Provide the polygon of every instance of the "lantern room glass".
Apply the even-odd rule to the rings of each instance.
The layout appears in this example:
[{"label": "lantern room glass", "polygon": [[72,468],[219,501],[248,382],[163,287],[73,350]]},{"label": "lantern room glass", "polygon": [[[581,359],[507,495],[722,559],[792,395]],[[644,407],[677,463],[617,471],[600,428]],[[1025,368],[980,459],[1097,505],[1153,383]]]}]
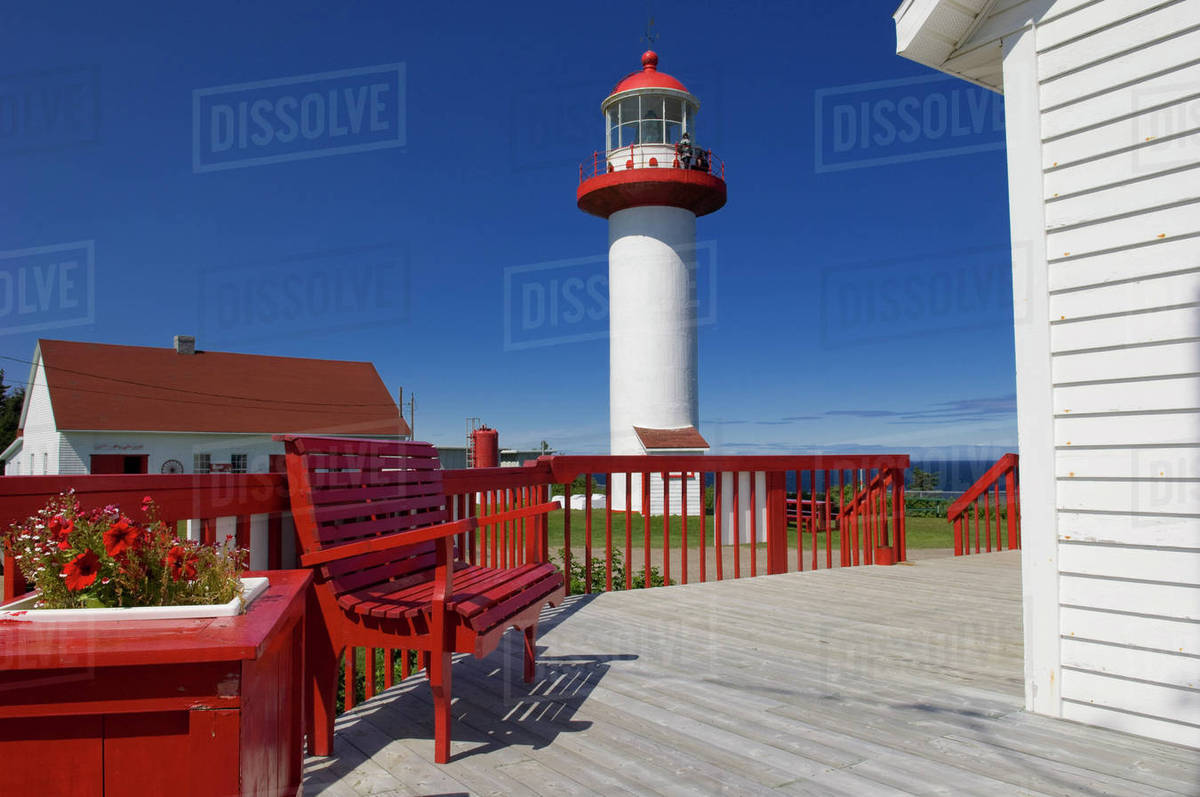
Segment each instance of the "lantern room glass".
[{"label": "lantern room glass", "polygon": [[646,94],[626,98],[608,107],[606,112],[607,144],[608,151],[636,144],[664,144],[673,145],[678,142],[684,132],[691,132],[693,109],[689,103],[667,95]]}]

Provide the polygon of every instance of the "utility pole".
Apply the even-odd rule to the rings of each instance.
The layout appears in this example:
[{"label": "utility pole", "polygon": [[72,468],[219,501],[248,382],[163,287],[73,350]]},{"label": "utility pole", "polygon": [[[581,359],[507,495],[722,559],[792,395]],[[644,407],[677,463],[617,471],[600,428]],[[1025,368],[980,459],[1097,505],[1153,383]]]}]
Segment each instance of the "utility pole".
[{"label": "utility pole", "polygon": [[[410,440],[416,440],[414,428],[415,418],[415,393],[411,393],[409,397],[409,415],[408,424],[410,428]],[[403,387],[398,387],[397,404],[401,419],[404,420],[404,391]]]}]

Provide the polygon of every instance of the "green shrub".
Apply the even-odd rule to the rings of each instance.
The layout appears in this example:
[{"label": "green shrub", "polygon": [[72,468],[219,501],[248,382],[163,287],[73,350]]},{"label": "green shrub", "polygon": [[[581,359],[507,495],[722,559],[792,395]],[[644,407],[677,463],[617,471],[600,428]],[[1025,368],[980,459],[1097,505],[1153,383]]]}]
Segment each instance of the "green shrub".
[{"label": "green shrub", "polygon": [[[570,587],[571,594],[580,594],[586,592],[587,578],[586,561],[582,558],[573,557],[571,562]],[[592,557],[591,592],[606,592],[606,568],[604,558]],[[624,590],[626,577],[625,567],[620,551],[613,550],[612,555],[613,567],[613,591]],[[675,584],[674,580],[667,582],[657,568],[652,566],[650,570],[650,586],[654,587]],[[633,573],[631,580],[632,588],[642,588],[646,583],[644,570]],[[565,549],[560,549],[558,555],[560,566],[565,557]]]},{"label": "green shrub", "polygon": [[[352,651],[355,657],[355,704],[365,701],[366,685],[365,650],[360,648],[346,650],[348,656]],[[397,650],[393,665],[393,683],[398,683],[402,677],[402,656],[408,655],[410,663],[410,672],[416,673],[418,664],[418,652],[411,650],[407,651]],[[381,651],[376,655],[375,672],[376,694],[384,690],[386,661],[386,653]],[[345,673],[344,662],[340,662],[338,669],[338,686],[335,706],[340,710],[344,700],[345,690]]]}]

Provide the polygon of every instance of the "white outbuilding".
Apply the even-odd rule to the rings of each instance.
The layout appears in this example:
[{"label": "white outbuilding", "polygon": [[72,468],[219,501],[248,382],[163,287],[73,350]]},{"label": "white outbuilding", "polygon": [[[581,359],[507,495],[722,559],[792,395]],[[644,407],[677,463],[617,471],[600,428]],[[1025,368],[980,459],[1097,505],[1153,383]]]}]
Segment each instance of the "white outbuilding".
[{"label": "white outbuilding", "polygon": [[412,433],[372,363],[242,354],[197,350],[191,336],[177,336],[173,349],[40,339],[33,354],[17,438],[1,455],[7,475],[50,475],[142,473],[268,472],[282,467],[283,446],[271,439],[274,433],[306,432],[342,436],[406,438]]},{"label": "white outbuilding", "polygon": [[[1022,519],[1022,570],[1027,709],[1200,748],[1200,59],[1200,3],[1195,0],[906,0],[894,14],[900,55],[1004,94],[1011,232]],[[963,180],[963,191],[1001,191],[1002,186]]]}]

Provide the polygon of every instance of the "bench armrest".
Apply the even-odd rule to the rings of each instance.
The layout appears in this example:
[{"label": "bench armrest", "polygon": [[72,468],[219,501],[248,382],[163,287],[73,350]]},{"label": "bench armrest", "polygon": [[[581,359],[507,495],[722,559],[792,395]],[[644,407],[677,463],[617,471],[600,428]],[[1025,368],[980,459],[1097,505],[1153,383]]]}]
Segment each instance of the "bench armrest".
[{"label": "bench armrest", "polygon": [[355,556],[467,533],[475,529],[477,525],[476,519],[472,517],[432,526],[397,532],[338,545],[300,555],[300,565],[308,567]]}]

